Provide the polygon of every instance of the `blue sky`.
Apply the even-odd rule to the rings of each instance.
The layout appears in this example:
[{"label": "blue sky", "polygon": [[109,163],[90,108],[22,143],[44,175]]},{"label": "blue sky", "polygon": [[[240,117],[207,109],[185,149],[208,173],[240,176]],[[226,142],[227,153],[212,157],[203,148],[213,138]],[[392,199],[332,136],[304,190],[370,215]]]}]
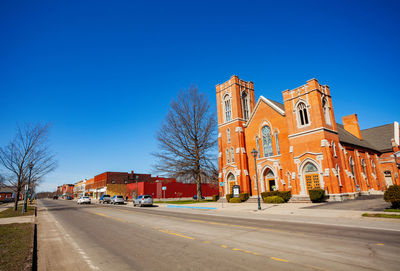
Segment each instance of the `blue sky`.
[{"label": "blue sky", "polygon": [[123,171],[150,172],[153,161],[151,153],[157,150],[155,133],[168,110],[170,100],[181,90],[195,84],[207,94],[215,111],[215,85],[227,81],[234,73],[242,79],[254,81],[257,98],[261,95],[278,101],[282,100],[281,91],[297,87],[313,77],[330,86],[336,118],[339,123],[342,116],[357,112],[361,129],[400,121],[399,99],[400,27],[400,1],[197,1],[2,1],[0,5],[0,146],[4,146],[14,136],[16,123],[35,122],[50,122],[52,126],[50,140],[59,163],[57,170],[48,176],[41,186],[40,190],[53,190],[61,183],[71,183],[107,171]]}]

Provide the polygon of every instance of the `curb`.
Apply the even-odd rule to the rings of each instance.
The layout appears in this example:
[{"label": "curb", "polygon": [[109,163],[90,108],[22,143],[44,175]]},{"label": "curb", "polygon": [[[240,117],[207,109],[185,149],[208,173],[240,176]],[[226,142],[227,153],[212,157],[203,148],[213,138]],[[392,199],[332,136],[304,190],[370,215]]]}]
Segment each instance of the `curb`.
[{"label": "curb", "polygon": [[188,206],[172,205],[168,205],[165,207],[170,208],[180,208],[195,209],[200,209],[211,210],[215,210],[218,208],[212,207],[202,207]]}]

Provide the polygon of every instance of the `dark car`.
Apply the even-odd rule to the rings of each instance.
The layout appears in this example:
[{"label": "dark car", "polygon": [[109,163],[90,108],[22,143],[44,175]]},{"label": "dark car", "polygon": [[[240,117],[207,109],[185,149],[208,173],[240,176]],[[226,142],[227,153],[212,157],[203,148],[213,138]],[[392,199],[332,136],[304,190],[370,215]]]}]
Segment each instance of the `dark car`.
[{"label": "dark car", "polygon": [[72,200],[72,197],[71,196],[67,196],[66,199],[68,200]]},{"label": "dark car", "polygon": [[[195,200],[197,200],[197,195],[194,195],[193,198]],[[205,198],[203,195],[202,197],[203,201]]]},{"label": "dark car", "polygon": [[54,197],[53,195],[53,200],[57,200],[58,198],[59,197],[55,195]]}]

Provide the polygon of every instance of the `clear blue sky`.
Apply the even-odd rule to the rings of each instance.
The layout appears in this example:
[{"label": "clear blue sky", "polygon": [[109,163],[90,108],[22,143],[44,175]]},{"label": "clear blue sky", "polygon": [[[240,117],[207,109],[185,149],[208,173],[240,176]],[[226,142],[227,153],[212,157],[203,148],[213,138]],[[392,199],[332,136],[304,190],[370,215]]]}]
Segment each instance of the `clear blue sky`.
[{"label": "clear blue sky", "polygon": [[357,112],[361,128],[365,128],[400,121],[399,99],[400,27],[400,1],[225,1],[159,1],[2,1],[0,3],[0,145],[4,146],[14,136],[16,123],[39,122],[52,122],[51,142],[59,163],[58,169],[46,178],[40,189],[51,190],[61,183],[73,183],[84,178],[88,178],[105,171],[123,171],[150,172],[153,161],[151,153],[157,150],[155,133],[168,110],[170,100],[182,89],[194,84],[207,94],[215,111],[215,85],[229,79],[233,74],[255,83],[256,94],[282,102],[281,91],[299,86],[315,76],[321,83],[330,85],[337,122],[341,122],[341,116]]}]

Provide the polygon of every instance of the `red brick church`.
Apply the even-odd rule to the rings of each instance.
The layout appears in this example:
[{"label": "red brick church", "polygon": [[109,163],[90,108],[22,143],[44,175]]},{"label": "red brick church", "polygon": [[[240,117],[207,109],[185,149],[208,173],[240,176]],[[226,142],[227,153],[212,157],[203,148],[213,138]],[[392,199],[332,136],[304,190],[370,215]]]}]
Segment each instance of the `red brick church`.
[{"label": "red brick church", "polygon": [[[329,86],[320,84],[316,79],[311,79],[305,84],[292,90],[283,90],[283,104],[261,96],[256,102],[254,91],[254,84],[240,79],[234,75],[227,82],[217,85],[216,90],[218,116],[219,166],[219,181],[226,183],[222,189],[224,194],[231,193],[233,185],[240,185],[240,192],[246,192],[253,196],[257,196],[256,169],[258,174],[260,192],[276,190],[291,190],[294,199],[308,198],[308,189],[317,188],[325,189],[328,200],[338,201],[356,197],[361,194],[380,194],[391,184],[400,184],[400,164],[399,160],[400,130],[398,122],[362,130],[359,127],[357,114],[342,117],[343,124],[336,123]],[[257,150],[256,166],[251,152],[253,149]]]}]

